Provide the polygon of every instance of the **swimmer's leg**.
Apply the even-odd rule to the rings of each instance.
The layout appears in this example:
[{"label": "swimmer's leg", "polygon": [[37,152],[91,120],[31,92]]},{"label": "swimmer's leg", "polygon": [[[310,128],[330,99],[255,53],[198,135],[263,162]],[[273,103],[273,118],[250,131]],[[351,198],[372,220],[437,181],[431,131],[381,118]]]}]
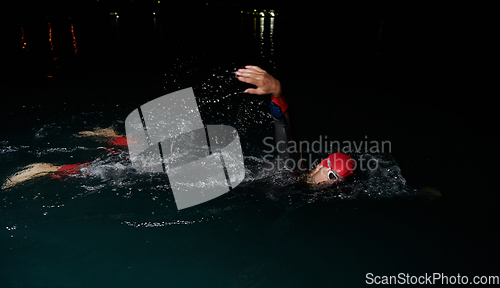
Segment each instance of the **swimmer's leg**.
[{"label": "swimmer's leg", "polygon": [[2,186],[2,189],[6,189],[28,180],[45,175],[49,173],[56,172],[61,166],[56,166],[52,164],[48,163],[35,163],[29,165],[25,167],[8,178],[7,179]]},{"label": "swimmer's leg", "polygon": [[97,128],[92,131],[81,131],[74,135],[77,137],[93,137],[102,138],[102,140],[112,139],[113,138],[119,137],[122,135],[117,134],[117,132],[111,127],[107,128]]}]

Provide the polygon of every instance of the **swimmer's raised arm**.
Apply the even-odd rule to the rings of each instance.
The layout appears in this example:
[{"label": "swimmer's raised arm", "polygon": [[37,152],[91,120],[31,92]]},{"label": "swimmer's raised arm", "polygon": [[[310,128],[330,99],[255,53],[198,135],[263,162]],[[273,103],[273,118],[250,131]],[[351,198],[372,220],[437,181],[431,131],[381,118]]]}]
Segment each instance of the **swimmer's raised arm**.
[{"label": "swimmer's raised arm", "polygon": [[249,88],[244,91],[244,93],[254,94],[261,95],[270,94],[277,98],[282,97],[281,83],[278,80],[261,68],[257,66],[248,65],[244,68],[238,69],[235,73],[240,81],[251,84],[257,86],[257,88]]},{"label": "swimmer's raised arm", "polygon": [[[258,95],[271,94],[271,113],[274,119],[275,129],[275,140],[278,153],[278,160],[282,159],[285,165],[290,161],[296,164],[285,168],[292,169],[302,167],[303,161],[301,153],[293,152],[297,146],[290,150],[288,145],[292,145],[295,141],[292,135],[288,113],[288,104],[282,93],[281,83],[275,78],[260,67],[248,65],[243,69],[238,69],[235,73],[239,81],[255,85],[258,88],[247,88],[244,93],[254,94]],[[332,154],[325,159],[312,171],[305,176],[305,182],[316,185],[319,187],[325,187],[335,182],[343,180],[353,174],[354,168],[354,160],[346,154],[337,152]]]},{"label": "swimmer's raised arm", "polygon": [[290,122],[288,111],[288,104],[284,96],[283,96],[281,84],[278,80],[261,68],[257,66],[248,65],[244,68],[238,69],[235,73],[239,81],[255,85],[258,88],[248,88],[243,92],[246,93],[260,95],[271,94],[271,111],[272,115],[275,119],[279,119],[283,114],[287,121]]}]

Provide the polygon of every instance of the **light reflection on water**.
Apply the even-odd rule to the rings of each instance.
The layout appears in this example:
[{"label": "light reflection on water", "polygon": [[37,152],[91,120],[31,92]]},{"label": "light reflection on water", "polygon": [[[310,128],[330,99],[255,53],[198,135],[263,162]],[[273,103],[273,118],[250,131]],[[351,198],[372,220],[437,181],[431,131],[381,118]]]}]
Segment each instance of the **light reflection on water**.
[{"label": "light reflection on water", "polygon": [[[243,14],[239,17],[215,16],[215,19],[205,16],[216,27],[211,30],[193,23],[193,31],[186,27],[191,20],[187,17],[178,17],[170,19],[167,12],[154,12],[148,17],[142,15],[138,17],[132,14],[116,12],[112,12],[106,17],[98,14],[94,21],[90,21],[81,15],[66,17],[51,16],[44,19],[23,19],[16,28],[18,37],[10,40],[19,43],[17,49],[22,50],[22,57],[27,57],[27,62],[35,63],[46,58],[59,62],[51,64],[47,68],[62,70],[75,69],[69,65],[59,65],[59,63],[65,64],[69,61],[82,61],[81,65],[90,59],[97,57],[98,61],[104,57],[116,57],[122,50],[136,54],[158,54],[178,54],[182,54],[182,48],[195,49],[197,45],[214,48],[228,46],[230,38],[237,36],[247,42],[246,33],[253,35],[254,43],[244,42],[245,47],[255,45],[260,56],[271,61],[274,56],[274,30],[276,17]],[[243,43],[235,42],[235,48],[240,49]],[[52,72],[44,77],[55,77]],[[173,55],[159,55],[167,58]],[[71,56],[78,56],[74,60]],[[198,52],[204,50],[200,48]]]}]

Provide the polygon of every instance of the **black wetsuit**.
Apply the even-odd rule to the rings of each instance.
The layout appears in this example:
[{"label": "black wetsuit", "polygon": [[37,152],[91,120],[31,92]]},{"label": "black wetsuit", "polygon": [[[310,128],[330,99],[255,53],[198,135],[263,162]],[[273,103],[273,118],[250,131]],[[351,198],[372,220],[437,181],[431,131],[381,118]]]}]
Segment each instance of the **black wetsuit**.
[{"label": "black wetsuit", "polygon": [[290,118],[286,116],[288,105],[284,99],[278,99],[272,96],[271,97],[271,113],[274,119],[275,133],[275,139],[277,154],[276,168],[280,169],[297,170],[299,165],[300,153],[296,152],[293,146],[295,142],[290,124],[288,120]]}]

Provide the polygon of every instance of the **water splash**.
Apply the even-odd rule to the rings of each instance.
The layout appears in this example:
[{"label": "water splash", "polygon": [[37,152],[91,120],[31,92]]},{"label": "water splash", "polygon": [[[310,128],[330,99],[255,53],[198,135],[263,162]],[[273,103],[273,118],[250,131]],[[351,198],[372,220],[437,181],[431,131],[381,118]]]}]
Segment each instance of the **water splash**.
[{"label": "water splash", "polygon": [[[375,169],[356,172],[352,179],[321,189],[305,184],[300,176],[284,171],[266,170],[260,139],[273,134],[272,119],[268,112],[269,98],[239,93],[244,90],[233,74],[237,63],[208,68],[199,65],[201,58],[194,57],[188,61],[180,61],[164,74],[166,94],[191,85],[194,89],[200,113],[206,124],[226,124],[236,128],[241,139],[245,156],[245,178],[240,185],[221,197],[180,213],[176,209],[166,174],[141,173],[132,168],[126,150],[117,154],[97,151],[95,142],[74,137],[75,133],[82,130],[90,130],[98,126],[109,127],[109,119],[104,119],[109,107],[94,107],[97,111],[76,113],[71,117],[57,121],[51,118],[48,124],[39,125],[31,129],[32,141],[29,146],[0,139],[0,157],[9,166],[18,165],[19,160],[37,162],[41,159],[45,162],[70,163],[77,157],[91,162],[77,174],[59,181],[45,177],[21,185],[3,194],[3,207],[29,202],[36,212],[78,206],[82,199],[103,199],[119,209],[124,205],[133,212],[126,214],[122,211],[111,215],[120,215],[117,219],[123,225],[149,228],[182,225],[190,225],[220,218],[245,206],[260,205],[279,205],[292,209],[317,202],[341,201],[364,198],[375,199],[398,196],[412,195],[416,191],[408,186],[395,159],[390,154],[376,153],[349,153],[356,159],[374,160],[378,165]],[[123,105],[107,116],[118,118],[134,108]],[[121,120],[111,120],[115,124],[123,126]],[[12,173],[12,167],[2,171]],[[314,155],[320,159],[328,155]],[[98,204],[81,202],[92,205]]]},{"label": "water splash", "polygon": [[[168,177],[162,173],[152,174],[139,172],[132,168],[127,151],[115,152],[107,152],[92,160],[89,165],[81,169],[81,173],[69,176],[61,181],[47,178],[41,178],[21,185],[8,193],[3,193],[4,207],[28,202],[32,205],[38,206],[37,211],[43,211],[43,216],[51,216],[50,210],[67,208],[90,196],[107,199],[106,201],[116,202],[123,201],[140,212],[121,216],[120,223],[127,226],[147,228],[181,225],[191,225],[212,219],[225,215],[246,206],[267,204],[294,209],[317,202],[330,202],[369,198],[376,199],[400,196],[412,196],[416,190],[408,186],[396,161],[389,153],[349,153],[355,160],[366,162],[362,166],[366,167],[368,162],[377,163],[375,169],[360,170],[349,180],[321,189],[305,184],[301,176],[285,171],[267,170],[262,151],[250,150],[251,154],[244,157],[245,165],[245,177],[241,184],[225,195],[200,207],[178,213],[168,184]],[[31,155],[35,158],[58,158],[81,154],[93,149],[84,146],[60,147],[12,146],[9,141],[3,140],[0,155],[9,155],[13,158],[7,162],[15,160],[18,154]],[[242,121],[241,126],[253,125],[252,121]],[[328,155],[313,155],[321,159]],[[206,185],[211,183],[200,183]]]}]

